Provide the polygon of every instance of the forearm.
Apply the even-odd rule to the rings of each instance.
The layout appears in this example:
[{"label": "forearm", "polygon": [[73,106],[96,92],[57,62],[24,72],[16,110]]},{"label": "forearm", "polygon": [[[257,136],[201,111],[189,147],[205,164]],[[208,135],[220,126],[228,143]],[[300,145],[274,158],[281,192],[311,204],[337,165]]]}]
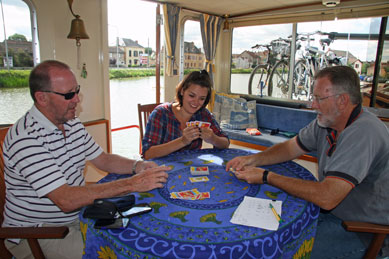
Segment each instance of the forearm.
[{"label": "forearm", "polygon": [[269,172],[267,179],[268,183],[269,184],[283,190],[288,193],[292,195],[305,200],[311,202],[324,209],[329,210],[334,208],[344,199],[351,189],[351,187],[345,182],[340,180],[330,179],[326,178],[324,181],[320,182],[305,180],[289,177],[283,176],[273,172]]},{"label": "forearm", "polygon": [[128,159],[127,158],[114,154],[109,154],[103,153],[97,158],[91,161],[98,169],[111,173],[124,174],[131,174],[132,172],[133,165],[135,161],[136,160]]},{"label": "forearm", "polygon": [[145,152],[144,157],[144,158],[148,160],[154,158],[165,156],[178,150],[186,146],[184,142],[182,137],[175,139],[167,143],[159,144],[161,145],[156,145],[151,147]]},{"label": "forearm", "polygon": [[65,212],[73,211],[81,208],[94,202],[95,199],[118,196],[127,194],[136,191],[135,185],[134,187],[130,178],[129,178],[119,180],[107,183],[97,184],[91,184],[84,186],[74,186],[64,185],[53,191],[53,192],[48,194],[48,197],[58,206]]},{"label": "forearm", "polygon": [[212,140],[212,145],[217,148],[222,149],[228,148],[230,143],[228,138],[220,136],[218,136],[215,134]]},{"label": "forearm", "polygon": [[292,160],[305,153],[298,145],[295,138],[294,138],[285,142],[274,145],[259,153],[252,155],[252,159],[253,163],[252,165],[257,166],[270,165]]}]

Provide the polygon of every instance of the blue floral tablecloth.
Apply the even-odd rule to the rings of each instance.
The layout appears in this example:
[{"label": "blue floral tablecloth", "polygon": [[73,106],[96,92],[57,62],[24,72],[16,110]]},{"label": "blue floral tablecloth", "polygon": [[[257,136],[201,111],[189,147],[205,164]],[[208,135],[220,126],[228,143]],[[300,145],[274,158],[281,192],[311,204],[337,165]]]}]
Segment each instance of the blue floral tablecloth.
[{"label": "blue floral tablecloth", "polygon": [[[94,220],[83,218],[80,212],[81,227],[85,243],[84,258],[235,258],[309,258],[313,245],[318,217],[320,209],[311,203],[295,197],[269,185],[251,185],[239,180],[230,172],[225,172],[225,165],[228,161],[237,156],[250,154],[252,152],[238,149],[204,149],[196,151],[185,151],[154,160],[157,164],[170,166],[168,182],[164,188],[155,190],[145,193],[135,193],[137,203],[147,202],[153,207],[153,212],[132,218],[127,228],[106,230],[93,228]],[[276,232],[263,229],[231,224],[230,220],[233,213],[245,196],[257,197],[283,201],[282,206],[282,222]],[[310,180],[315,180],[311,173],[293,161],[264,167],[281,175]],[[193,189],[197,188],[200,192],[210,192],[210,199],[198,200],[183,200],[170,198],[170,193]],[[208,182],[190,183],[190,166],[208,166],[210,174]],[[127,176],[111,174],[104,178],[99,182],[109,182]]]}]

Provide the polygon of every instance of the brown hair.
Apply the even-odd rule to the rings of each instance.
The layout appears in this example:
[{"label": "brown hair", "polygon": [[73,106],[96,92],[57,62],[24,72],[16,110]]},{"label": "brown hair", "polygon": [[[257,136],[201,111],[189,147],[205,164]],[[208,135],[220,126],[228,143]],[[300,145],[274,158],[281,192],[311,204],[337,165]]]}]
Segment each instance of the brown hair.
[{"label": "brown hair", "polygon": [[203,70],[199,71],[194,71],[187,75],[184,80],[179,83],[176,88],[176,101],[178,101],[180,106],[184,105],[183,104],[183,97],[181,93],[181,92],[185,92],[192,84],[196,84],[201,86],[207,88],[208,92],[207,96],[202,107],[202,108],[206,107],[209,102],[211,96],[212,88],[212,82],[207,71],[206,70]]}]

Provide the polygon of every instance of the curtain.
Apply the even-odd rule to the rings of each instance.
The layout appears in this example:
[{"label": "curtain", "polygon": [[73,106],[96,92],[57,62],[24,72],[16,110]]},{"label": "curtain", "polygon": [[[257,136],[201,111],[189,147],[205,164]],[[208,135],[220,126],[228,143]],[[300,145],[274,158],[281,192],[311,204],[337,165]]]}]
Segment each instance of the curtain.
[{"label": "curtain", "polygon": [[205,62],[205,68],[209,74],[212,80],[213,76],[214,66],[213,61],[215,57],[217,44],[218,43],[219,35],[221,29],[221,25],[223,21],[223,19],[219,17],[213,16],[206,14],[202,14],[200,18],[201,31],[203,46],[205,54],[206,61]]},{"label": "curtain", "polygon": [[165,37],[166,42],[167,60],[166,69],[167,71],[167,75],[172,76],[175,62],[175,55],[174,57],[176,47],[177,39],[177,35],[179,27],[179,18],[180,8],[174,5],[170,4],[163,4],[164,25]]}]

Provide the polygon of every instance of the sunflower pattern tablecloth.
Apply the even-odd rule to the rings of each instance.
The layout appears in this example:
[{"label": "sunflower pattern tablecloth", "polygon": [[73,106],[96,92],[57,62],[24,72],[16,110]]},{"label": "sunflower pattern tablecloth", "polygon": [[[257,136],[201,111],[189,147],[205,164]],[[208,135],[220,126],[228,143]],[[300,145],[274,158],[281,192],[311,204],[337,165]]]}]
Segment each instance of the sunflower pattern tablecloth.
[{"label": "sunflower pattern tablecloth", "polygon": [[[237,258],[309,258],[315,236],[317,221],[320,209],[315,205],[290,195],[270,185],[251,185],[237,179],[232,172],[225,172],[225,165],[228,161],[237,156],[250,154],[251,151],[236,149],[204,149],[196,151],[185,151],[154,160],[157,164],[171,167],[167,184],[162,189],[158,189],[145,193],[135,193],[137,203],[147,202],[154,210],[150,213],[134,217],[126,229],[93,229],[94,220],[83,218],[80,212],[81,227],[85,243],[84,258]],[[233,213],[245,196],[257,197],[275,200],[282,200],[282,222],[277,231],[271,231],[264,229],[231,224],[230,220]],[[299,165],[293,162],[284,163],[263,167],[279,174],[302,179],[315,180],[311,173]],[[170,193],[188,190],[196,188],[201,192],[210,192],[210,198],[201,200],[183,200],[170,198]],[[189,179],[191,166],[209,166],[209,181],[205,182],[192,183]],[[103,178],[100,182],[112,181],[127,176],[111,174]]]}]

